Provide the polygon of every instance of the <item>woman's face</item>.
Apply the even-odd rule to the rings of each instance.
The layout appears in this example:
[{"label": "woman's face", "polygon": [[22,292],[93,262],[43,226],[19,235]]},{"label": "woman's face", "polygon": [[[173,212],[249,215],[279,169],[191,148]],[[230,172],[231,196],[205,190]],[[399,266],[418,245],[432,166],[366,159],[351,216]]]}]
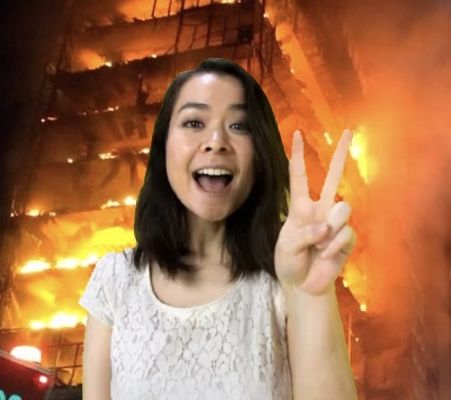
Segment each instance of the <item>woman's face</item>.
[{"label": "woman's face", "polygon": [[[229,75],[219,75],[212,73],[204,73],[190,78],[182,87],[172,113],[166,145],[166,165],[169,182],[174,192],[188,211],[202,219],[213,222],[224,220],[242,205],[252,189],[254,171],[253,166],[254,149],[251,133],[247,130],[246,111],[244,107],[244,90],[239,80]],[[218,174],[227,176],[210,177]],[[200,170],[204,170],[200,174],[196,174]]]}]

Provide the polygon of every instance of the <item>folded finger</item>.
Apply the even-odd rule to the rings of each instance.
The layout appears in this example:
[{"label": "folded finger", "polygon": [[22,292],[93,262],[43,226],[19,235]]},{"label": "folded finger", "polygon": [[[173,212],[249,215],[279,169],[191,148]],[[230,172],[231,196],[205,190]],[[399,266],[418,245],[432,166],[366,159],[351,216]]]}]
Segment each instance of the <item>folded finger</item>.
[{"label": "folded finger", "polygon": [[321,254],[321,258],[329,258],[333,257],[339,253],[342,253],[348,255],[350,254],[355,244],[356,240],[356,235],[354,229],[348,225],[345,225],[336,235],[330,242],[326,248]]},{"label": "folded finger", "polygon": [[340,230],[348,223],[350,216],[351,212],[351,208],[350,204],[344,201],[340,201],[334,205],[327,216],[326,222],[331,228],[327,237],[316,245],[317,248],[320,249],[326,248],[331,242]]}]

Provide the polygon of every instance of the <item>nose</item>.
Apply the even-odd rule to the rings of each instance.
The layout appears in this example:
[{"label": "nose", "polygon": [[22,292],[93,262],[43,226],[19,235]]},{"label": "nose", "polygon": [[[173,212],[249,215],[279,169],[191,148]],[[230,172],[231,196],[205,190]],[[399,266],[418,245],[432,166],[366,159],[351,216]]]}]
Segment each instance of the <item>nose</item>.
[{"label": "nose", "polygon": [[230,144],[228,140],[228,136],[226,132],[221,128],[217,128],[212,131],[205,140],[203,144],[203,150],[205,151],[222,152],[230,150]]}]

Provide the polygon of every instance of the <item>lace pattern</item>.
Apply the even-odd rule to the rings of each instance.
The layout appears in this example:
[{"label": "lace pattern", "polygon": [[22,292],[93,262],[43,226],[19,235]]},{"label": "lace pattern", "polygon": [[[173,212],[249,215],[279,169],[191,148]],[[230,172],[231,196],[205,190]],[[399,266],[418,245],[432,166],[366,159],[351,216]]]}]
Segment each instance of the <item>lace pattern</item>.
[{"label": "lace pattern", "polygon": [[132,268],[132,249],[126,249],[127,258],[123,253],[109,253],[96,264],[79,304],[100,320],[112,328],[111,358],[112,370],[111,390],[112,400],[167,399],[199,400],[203,399],[284,400],[292,399],[292,385],[287,350],[285,302],[280,285],[266,272],[239,281],[221,298],[204,305],[187,308],[177,308],[162,303],[154,294],[150,283],[148,266],[141,273]]}]

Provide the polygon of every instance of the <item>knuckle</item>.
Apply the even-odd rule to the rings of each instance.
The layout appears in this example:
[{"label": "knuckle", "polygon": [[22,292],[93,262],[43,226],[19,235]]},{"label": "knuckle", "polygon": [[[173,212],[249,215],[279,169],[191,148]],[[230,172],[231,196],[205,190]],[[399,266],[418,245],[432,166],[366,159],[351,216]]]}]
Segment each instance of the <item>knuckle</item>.
[{"label": "knuckle", "polygon": [[308,234],[311,239],[314,239],[319,235],[325,232],[325,229],[323,224],[317,224],[313,225],[310,225],[308,230]]}]

